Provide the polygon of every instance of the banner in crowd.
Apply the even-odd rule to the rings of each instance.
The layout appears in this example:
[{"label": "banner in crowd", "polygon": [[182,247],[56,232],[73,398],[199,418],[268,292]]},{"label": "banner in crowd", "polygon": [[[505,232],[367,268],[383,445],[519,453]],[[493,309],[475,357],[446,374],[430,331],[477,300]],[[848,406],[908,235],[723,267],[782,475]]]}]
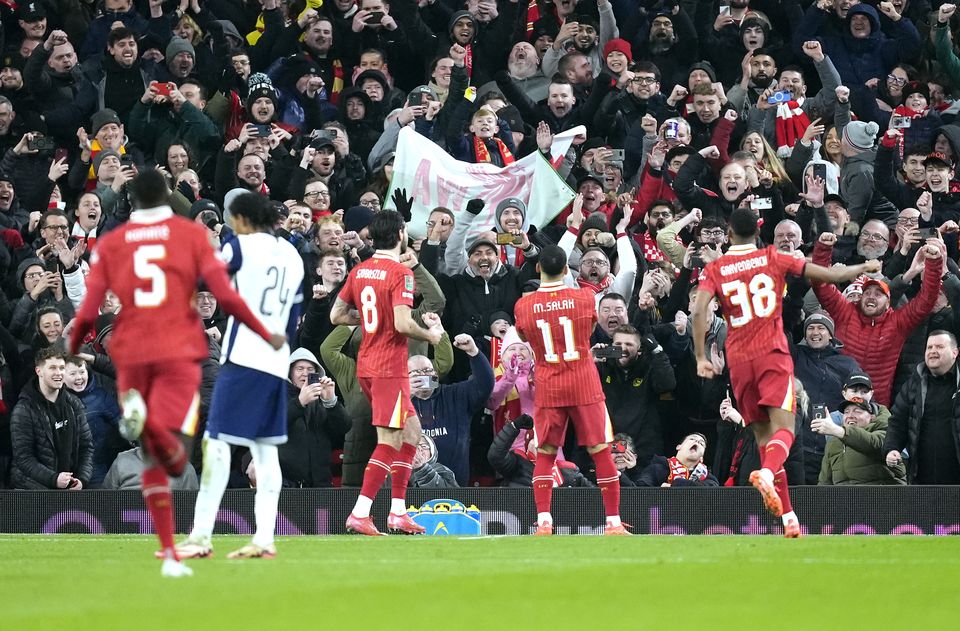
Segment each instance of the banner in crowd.
[{"label": "banner in crowd", "polygon": [[[804,533],[823,535],[960,535],[960,486],[792,486],[791,493]],[[620,514],[636,534],[675,535],[781,535],[780,520],[767,515],[754,488],[623,488]],[[151,534],[152,523],[139,491],[92,491],[65,493],[61,491],[0,491],[0,533],[101,533]],[[449,505],[456,501],[467,507],[463,515],[478,519],[482,535],[528,535],[535,529],[536,513],[531,488],[485,488],[413,489],[408,491],[407,504],[421,509],[441,495]],[[344,523],[356,500],[357,489],[284,489],[280,496],[277,535],[345,534]],[[601,534],[604,519],[602,501],[598,489],[555,489],[552,510],[557,534]],[[255,528],[254,490],[227,490],[217,518],[215,533],[251,534]],[[193,519],[196,492],[174,491],[177,532],[188,532]],[[374,502],[372,513],[380,524],[390,508],[390,488],[385,488]]]},{"label": "banner in crowd", "polygon": [[[413,199],[412,218],[407,232],[413,239],[426,237],[426,222],[432,209],[439,206],[446,207],[459,215],[470,199],[479,198],[485,201],[485,207],[473,224],[468,240],[477,233],[493,229],[495,208],[499,202],[509,197],[521,198],[528,206],[528,223],[540,227],[549,223],[569,204],[575,194],[540,152],[536,151],[503,168],[485,163],[459,162],[428,139],[408,127],[400,131],[396,152],[391,186],[384,204],[384,208],[394,208],[391,198],[395,189],[402,189]],[[580,126],[554,136],[551,152],[552,159],[564,156],[577,134],[586,134],[586,129]]]}]

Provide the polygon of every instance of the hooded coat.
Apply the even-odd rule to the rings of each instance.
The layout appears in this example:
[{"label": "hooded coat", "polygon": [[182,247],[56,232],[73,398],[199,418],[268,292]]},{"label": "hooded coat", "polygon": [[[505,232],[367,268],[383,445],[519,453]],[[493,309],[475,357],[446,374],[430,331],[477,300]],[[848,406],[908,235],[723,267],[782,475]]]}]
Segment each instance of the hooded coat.
[{"label": "hooded coat", "polygon": [[872,420],[864,427],[844,425],[845,436],[827,441],[818,481],[818,485],[906,485],[905,467],[902,463],[892,468],[885,465],[885,453],[883,447],[887,433],[890,411],[877,405],[879,409]]},{"label": "hooded coat", "polygon": [[[358,156],[366,163],[372,149],[382,133],[382,125],[378,127],[378,121],[373,103],[364,91],[356,87],[349,87],[344,90],[340,97],[338,108],[338,120],[345,126],[350,142],[350,151]],[[346,110],[346,103],[351,98],[358,98],[364,104],[364,115],[362,119],[352,120],[347,117]]]}]

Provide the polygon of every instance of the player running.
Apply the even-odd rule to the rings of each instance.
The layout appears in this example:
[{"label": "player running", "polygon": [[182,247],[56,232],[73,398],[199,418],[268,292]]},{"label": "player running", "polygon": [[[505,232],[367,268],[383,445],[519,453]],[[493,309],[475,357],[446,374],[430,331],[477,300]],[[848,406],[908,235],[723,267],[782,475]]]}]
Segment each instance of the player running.
[{"label": "player running", "polygon": [[782,303],[787,275],[804,276],[810,280],[833,284],[854,279],[861,274],[879,272],[881,268],[879,261],[872,260],[860,265],[825,268],[808,262],[804,258],[780,252],[773,245],[759,250],[755,245],[758,229],[756,216],[751,209],[740,208],[732,212],[729,231],[732,245],[727,253],[706,266],[692,310],[693,330],[698,376],[712,379],[716,373],[706,355],[705,338],[709,322],[709,302],[716,296],[728,325],[726,360],[736,401],[745,423],[753,429],[761,454],[761,469],[751,472],[750,482],[761,492],[766,509],[775,516],[781,517],[786,537],[800,536],[799,524],[790,502],[787,478],[783,466],[794,440],[795,408],[793,365],[783,330]]},{"label": "player running", "polygon": [[595,294],[592,290],[567,287],[563,281],[567,271],[567,254],[558,246],[548,246],[541,251],[538,266],[542,282],[537,292],[520,298],[515,307],[516,329],[521,338],[530,343],[535,355],[534,385],[535,403],[534,428],[539,447],[532,480],[534,497],[537,510],[537,535],[553,535],[553,521],[550,509],[554,481],[552,474],[559,446],[564,443],[568,420],[572,420],[579,444],[586,446],[596,465],[597,484],[600,488],[606,516],[605,535],[629,535],[619,517],[620,490],[619,477],[610,449],[613,434],[598,373],[590,349],[590,338],[596,322]]},{"label": "player running", "polygon": [[270,334],[230,285],[223,262],[216,257],[202,225],[174,215],[168,203],[169,192],[164,177],[156,170],[142,172],[130,185],[137,206],[127,223],[99,239],[86,282],[87,292],[70,337],[70,350],[73,354],[93,326],[106,291],[110,288],[124,306],[116,319],[110,352],[117,369],[118,390],[122,395],[121,433],[129,440],[140,438],[148,458],[142,478],[142,492],[154,524],[163,552],[162,576],[192,576],[192,571],[178,560],[173,541],[174,521],[168,475],[180,476],[188,460],[188,445],[196,430],[201,361],[208,356],[208,345],[196,311],[190,303],[201,278],[226,312],[231,314],[278,350],[285,344],[284,334]]},{"label": "player running", "polygon": [[367,228],[376,253],[351,271],[332,308],[330,317],[332,324],[362,326],[363,334],[357,361],[357,374],[362,388],[372,407],[372,423],[377,429],[378,443],[366,466],[360,494],[346,524],[347,531],[372,536],[380,535],[370,516],[372,500],[390,473],[392,482],[392,501],[386,527],[393,532],[415,534],[425,531],[406,514],[405,495],[421,430],[420,423],[410,398],[410,385],[407,366],[407,337],[438,344],[444,331],[439,317],[433,313],[423,313],[424,329],[413,320],[412,311],[415,288],[413,272],[399,261],[406,249],[407,237],[404,219],[396,211],[382,211],[376,215]]},{"label": "player running", "polygon": [[[277,445],[287,442],[287,374],[289,367],[289,346],[274,350],[248,328],[231,317],[227,325],[220,362],[223,366],[215,383],[203,446],[203,474],[195,508],[194,525],[189,538],[176,547],[179,558],[204,557],[212,554],[211,538],[219,506],[228,481],[231,459],[231,445],[245,446],[250,450],[256,475],[255,517],[256,529],[252,543],[228,554],[227,558],[271,558],[275,556],[274,533],[282,478]],[[223,244],[221,258],[225,260],[237,291],[268,327],[275,330],[285,329],[290,340],[295,334],[302,296],[303,264],[295,248],[272,233],[280,215],[265,197],[245,192],[232,201],[230,223],[235,234]]]}]

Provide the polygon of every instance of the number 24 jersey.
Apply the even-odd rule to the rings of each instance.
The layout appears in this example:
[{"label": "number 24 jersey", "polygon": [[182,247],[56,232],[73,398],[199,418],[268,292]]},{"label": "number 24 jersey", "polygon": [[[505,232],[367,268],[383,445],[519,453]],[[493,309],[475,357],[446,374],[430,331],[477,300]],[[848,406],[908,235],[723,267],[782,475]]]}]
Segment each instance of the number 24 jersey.
[{"label": "number 24 jersey", "polygon": [[415,283],[413,272],[393,258],[382,254],[376,254],[352,270],[338,295],[339,299],[358,309],[361,322],[362,338],[357,361],[357,376],[371,378],[408,378],[407,362],[408,354],[406,336],[396,331],[393,308],[397,305],[413,306]]},{"label": "number 24 jersey", "polygon": [[804,258],[778,251],[773,245],[759,250],[753,245],[733,246],[717,260],[707,265],[698,289],[716,295],[728,325],[728,334],[725,351],[728,361],[748,361],[768,354],[772,351],[789,352],[783,329],[782,304],[787,275],[802,276],[806,262]]}]

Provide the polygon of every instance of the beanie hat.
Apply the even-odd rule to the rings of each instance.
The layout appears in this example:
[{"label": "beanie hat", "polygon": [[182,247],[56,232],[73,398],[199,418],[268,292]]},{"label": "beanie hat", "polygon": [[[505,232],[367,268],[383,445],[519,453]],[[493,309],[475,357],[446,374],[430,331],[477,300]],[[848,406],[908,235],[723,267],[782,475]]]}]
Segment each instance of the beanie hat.
[{"label": "beanie hat", "polygon": [[192,44],[188,41],[178,36],[173,36],[169,42],[165,51],[165,58],[168,62],[174,59],[179,53],[186,52],[195,58],[196,56],[195,50]]},{"label": "beanie hat", "polygon": [[924,97],[929,105],[930,98],[928,86],[925,82],[911,81],[902,88],[902,96],[904,99],[913,94],[919,94]]},{"label": "beanie hat", "polygon": [[118,125],[122,125],[122,122],[115,111],[109,108],[105,108],[95,112],[91,118],[91,124],[92,134],[95,136],[100,130],[104,126],[112,123]]},{"label": "beanie hat", "polygon": [[687,72],[687,76],[695,70],[701,70],[708,74],[712,83],[717,81],[717,76],[716,71],[712,64],[707,61],[699,61],[690,66]]},{"label": "beanie hat", "polygon": [[110,149],[106,149],[98,152],[93,158],[93,164],[94,172],[98,173],[102,162],[106,157],[113,156],[120,160],[120,155],[117,151]]},{"label": "beanie hat", "polygon": [[531,44],[542,37],[546,36],[555,39],[559,32],[559,27],[556,18],[552,15],[547,15],[538,19],[533,23],[532,28],[528,34],[528,40]]},{"label": "beanie hat", "polygon": [[852,121],[845,126],[843,133],[843,137],[851,147],[862,151],[866,151],[873,148],[876,136],[879,130],[877,123],[873,122]]},{"label": "beanie hat", "polygon": [[527,206],[521,199],[514,197],[510,197],[501,201],[497,206],[495,212],[495,223],[499,230],[501,226],[500,219],[503,212],[508,208],[515,208],[519,210],[525,221],[527,212]]},{"label": "beanie hat", "polygon": [[95,343],[102,346],[103,340],[109,333],[113,331],[116,315],[113,313],[103,313],[96,318],[95,323]]},{"label": "beanie hat", "polygon": [[367,69],[360,73],[356,78],[354,85],[361,88],[364,82],[368,79],[372,79],[381,84],[383,93],[383,98],[386,102],[390,89],[389,84],[384,74],[380,71],[372,69]]},{"label": "beanie hat", "polygon": [[260,98],[269,98],[273,103],[276,110],[278,107],[277,95],[270,78],[265,73],[255,73],[250,75],[247,82],[248,86],[248,94],[246,102],[246,109],[249,116],[253,104]]},{"label": "beanie hat", "polygon": [[591,229],[595,229],[604,232],[610,231],[609,230],[606,214],[598,211],[591,214],[582,222],[579,233],[582,234]]},{"label": "beanie hat", "polygon": [[498,320],[503,320],[507,322],[512,326],[514,322],[514,319],[512,315],[506,311],[497,311],[490,314],[488,320],[491,325]]},{"label": "beanie hat", "polygon": [[447,31],[451,33],[455,25],[460,19],[465,18],[470,20],[472,24],[476,27],[476,21],[472,14],[468,11],[464,10],[461,10],[454,13],[449,20]]},{"label": "beanie hat", "polygon": [[632,52],[630,43],[623,39],[619,38],[614,38],[607,42],[603,50],[603,59],[607,58],[611,52],[620,52],[626,56],[629,62],[633,62]]},{"label": "beanie hat", "polygon": [[375,214],[372,210],[365,206],[357,205],[346,210],[343,216],[343,222],[345,231],[350,232],[359,232],[368,226]]},{"label": "beanie hat", "polygon": [[804,321],[803,328],[805,333],[808,327],[813,324],[821,324],[827,329],[830,334],[831,338],[835,337],[835,325],[833,320],[826,312],[818,311],[807,317]]}]

